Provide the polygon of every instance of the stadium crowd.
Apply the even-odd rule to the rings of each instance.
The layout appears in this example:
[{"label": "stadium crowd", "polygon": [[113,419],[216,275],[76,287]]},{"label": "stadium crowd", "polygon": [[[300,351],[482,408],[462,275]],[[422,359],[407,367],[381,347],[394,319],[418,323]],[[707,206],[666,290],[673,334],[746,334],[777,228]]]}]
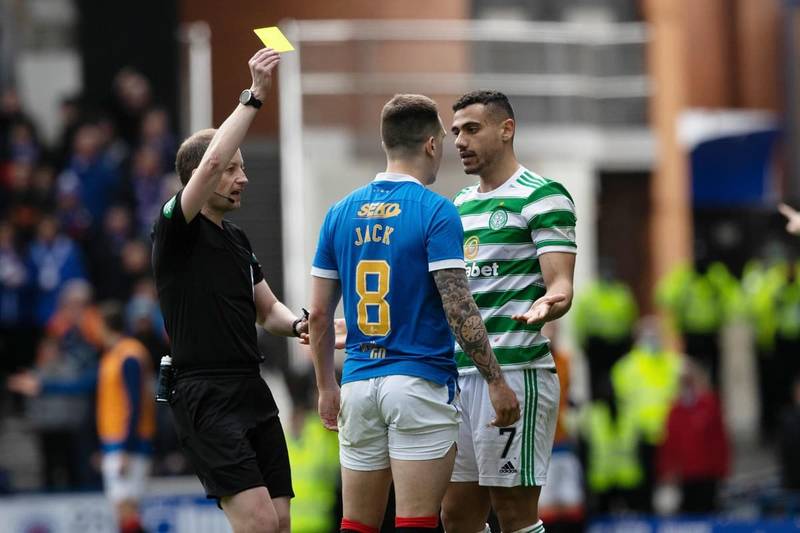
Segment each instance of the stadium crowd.
[{"label": "stadium crowd", "polygon": [[[3,414],[23,413],[40,446],[42,490],[98,488],[100,477],[91,460],[97,447],[94,401],[100,355],[103,351],[98,303],[115,301],[123,306],[126,331],[146,345],[154,369],[168,346],[153,282],[150,263],[150,230],[160,207],[180,186],[173,173],[176,144],[168,112],[153,100],[150,82],[137,71],[125,69],[116,77],[110,102],[85,102],[78,96],[63,99],[60,109],[60,132],[55,143],[48,145],[38,135],[36,125],[22,107],[14,88],[4,90],[0,104],[0,319],[0,371],[8,385],[0,393]],[[179,473],[185,469],[173,453],[176,448],[168,420],[159,420],[156,471]],[[13,479],[3,489],[13,490]]]}]

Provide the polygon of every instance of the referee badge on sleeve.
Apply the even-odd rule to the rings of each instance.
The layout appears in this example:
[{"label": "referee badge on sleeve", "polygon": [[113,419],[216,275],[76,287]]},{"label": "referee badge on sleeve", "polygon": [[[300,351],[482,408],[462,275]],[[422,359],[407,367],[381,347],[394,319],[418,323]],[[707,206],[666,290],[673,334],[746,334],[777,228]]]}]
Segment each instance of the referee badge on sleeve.
[{"label": "referee badge on sleeve", "polygon": [[176,196],[174,196],[164,205],[163,210],[163,214],[166,218],[171,219],[175,204],[176,200]]}]

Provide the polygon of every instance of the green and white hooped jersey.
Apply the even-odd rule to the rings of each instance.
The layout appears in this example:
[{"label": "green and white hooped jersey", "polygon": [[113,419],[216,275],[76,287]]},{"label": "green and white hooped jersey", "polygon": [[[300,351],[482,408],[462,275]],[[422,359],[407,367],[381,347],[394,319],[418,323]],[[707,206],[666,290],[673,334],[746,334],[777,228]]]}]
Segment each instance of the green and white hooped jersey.
[{"label": "green and white hooped jersey", "polygon": [[[497,189],[484,193],[478,192],[478,185],[465,188],[455,196],[454,202],[461,216],[464,232],[464,253],[470,288],[486,325],[492,347],[501,365],[513,368],[554,368],[554,362],[549,350],[549,340],[540,333],[541,326],[524,324],[511,319],[512,315],[526,312],[534,301],[544,295],[546,290],[539,262],[540,255],[550,252],[576,253],[575,228],[576,219],[573,199],[560,183],[539,176],[521,166],[515,174]],[[471,360],[456,342],[455,355],[459,373],[464,374],[477,371]]]}]

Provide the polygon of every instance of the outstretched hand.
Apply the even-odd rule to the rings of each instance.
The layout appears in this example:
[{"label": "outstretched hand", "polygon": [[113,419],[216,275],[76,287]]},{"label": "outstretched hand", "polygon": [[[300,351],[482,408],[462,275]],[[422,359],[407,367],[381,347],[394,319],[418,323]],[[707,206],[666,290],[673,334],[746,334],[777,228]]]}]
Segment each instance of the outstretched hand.
[{"label": "outstretched hand", "polygon": [[800,235],[800,212],[799,212],[790,206],[782,202],[778,207],[779,212],[787,218],[786,231],[793,235]]},{"label": "outstretched hand", "polygon": [[546,295],[536,300],[528,311],[522,314],[518,314],[512,315],[512,319],[521,322],[532,324],[545,323],[558,317],[552,316],[554,303],[555,304],[566,300],[566,295],[562,294],[554,294],[550,295]]},{"label": "outstretched hand", "polygon": [[11,391],[26,396],[31,397],[38,396],[41,392],[42,387],[40,378],[33,371],[24,371],[9,376],[7,379],[7,388]]}]

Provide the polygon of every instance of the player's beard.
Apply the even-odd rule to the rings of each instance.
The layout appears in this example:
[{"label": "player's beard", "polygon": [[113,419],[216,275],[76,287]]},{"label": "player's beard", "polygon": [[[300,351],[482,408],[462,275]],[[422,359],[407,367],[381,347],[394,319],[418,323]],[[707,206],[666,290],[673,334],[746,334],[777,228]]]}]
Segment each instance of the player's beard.
[{"label": "player's beard", "polygon": [[469,175],[475,175],[482,176],[486,170],[491,168],[496,161],[496,157],[489,156],[485,153],[480,153],[475,152],[475,164],[467,169],[465,166],[465,173]]},{"label": "player's beard", "polygon": [[470,175],[480,175],[481,171],[484,166],[481,158],[477,153],[473,152],[474,156],[471,156],[475,163],[471,166],[467,166],[462,159],[462,167],[465,174]]}]

